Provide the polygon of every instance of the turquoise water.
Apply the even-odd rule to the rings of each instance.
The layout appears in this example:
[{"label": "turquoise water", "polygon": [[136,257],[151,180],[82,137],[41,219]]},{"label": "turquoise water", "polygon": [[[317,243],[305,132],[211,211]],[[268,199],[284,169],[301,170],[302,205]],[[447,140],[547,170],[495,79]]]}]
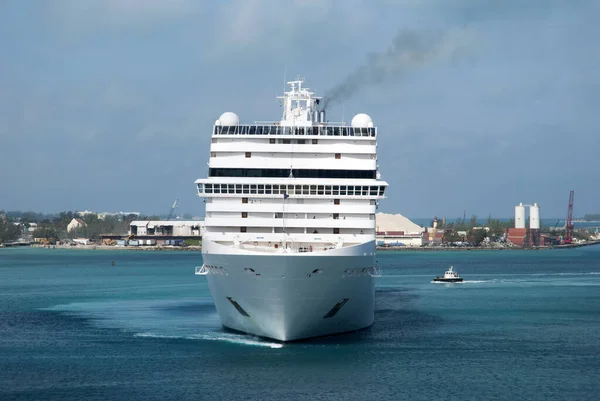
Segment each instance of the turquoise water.
[{"label": "turquoise water", "polygon": [[[600,400],[600,246],[572,249],[536,251],[419,252],[384,252],[377,255],[385,276],[378,280],[376,322],[372,328],[354,333],[287,345],[222,330],[204,278],[192,274],[202,255],[190,252],[90,251],[46,249],[0,249],[0,400],[133,400],[437,400]],[[429,281],[452,264],[467,282],[461,284],[434,284]]]}]

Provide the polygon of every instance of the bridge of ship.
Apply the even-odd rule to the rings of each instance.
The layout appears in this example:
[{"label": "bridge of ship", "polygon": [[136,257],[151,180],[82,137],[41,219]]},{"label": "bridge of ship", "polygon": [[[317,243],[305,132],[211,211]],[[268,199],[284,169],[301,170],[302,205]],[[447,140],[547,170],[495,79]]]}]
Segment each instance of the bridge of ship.
[{"label": "bridge of ship", "polygon": [[254,124],[256,125],[246,125],[226,126],[214,125],[214,135],[246,135],[257,136],[261,135],[266,136],[323,136],[376,137],[376,127],[355,127],[339,125],[315,126],[300,127],[296,126],[282,126],[273,124],[263,125]]}]

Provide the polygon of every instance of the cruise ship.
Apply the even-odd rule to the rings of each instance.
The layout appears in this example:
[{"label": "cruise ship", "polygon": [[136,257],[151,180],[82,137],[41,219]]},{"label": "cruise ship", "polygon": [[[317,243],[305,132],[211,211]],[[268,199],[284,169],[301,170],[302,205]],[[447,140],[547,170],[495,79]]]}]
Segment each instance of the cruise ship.
[{"label": "cruise ship", "polygon": [[211,140],[208,177],[195,180],[198,195],[205,201],[205,230],[202,240],[203,265],[196,268],[196,274],[205,276],[222,325],[237,331],[284,342],[357,330],[374,324],[375,279],[381,274],[375,259],[376,210],[388,184],[380,179],[377,156],[377,130],[369,116],[362,113],[354,116],[350,124],[326,122],[326,113],[318,107],[322,99],[303,86],[304,81],[300,79],[286,83],[292,88],[279,98],[284,109],[281,121],[241,124],[238,115],[232,112],[224,112],[214,124]]}]

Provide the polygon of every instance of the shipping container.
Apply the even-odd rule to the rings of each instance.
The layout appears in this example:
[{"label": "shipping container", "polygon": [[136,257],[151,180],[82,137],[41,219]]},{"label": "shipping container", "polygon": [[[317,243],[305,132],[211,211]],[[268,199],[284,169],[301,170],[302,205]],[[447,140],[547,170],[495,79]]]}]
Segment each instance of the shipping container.
[{"label": "shipping container", "polygon": [[126,245],[126,241],[124,240],[117,240],[116,243],[117,246],[124,246]]},{"label": "shipping container", "polygon": [[139,241],[137,240],[129,240],[128,243],[129,246],[137,246],[139,245]]}]

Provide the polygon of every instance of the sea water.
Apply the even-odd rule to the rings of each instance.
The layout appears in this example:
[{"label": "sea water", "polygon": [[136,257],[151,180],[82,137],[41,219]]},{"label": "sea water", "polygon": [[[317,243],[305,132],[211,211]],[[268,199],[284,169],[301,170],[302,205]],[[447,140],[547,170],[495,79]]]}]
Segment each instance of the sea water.
[{"label": "sea water", "polygon": [[[0,400],[464,400],[599,400],[600,392],[600,245],[582,248],[529,251],[378,252],[377,259],[384,273],[377,283],[375,324],[371,328],[353,333],[286,344],[223,330],[209,293],[205,276],[194,276],[194,267],[202,263],[200,252],[179,252],[34,249],[0,249]],[[437,284],[430,281],[451,266],[466,280],[460,284]]]}]

